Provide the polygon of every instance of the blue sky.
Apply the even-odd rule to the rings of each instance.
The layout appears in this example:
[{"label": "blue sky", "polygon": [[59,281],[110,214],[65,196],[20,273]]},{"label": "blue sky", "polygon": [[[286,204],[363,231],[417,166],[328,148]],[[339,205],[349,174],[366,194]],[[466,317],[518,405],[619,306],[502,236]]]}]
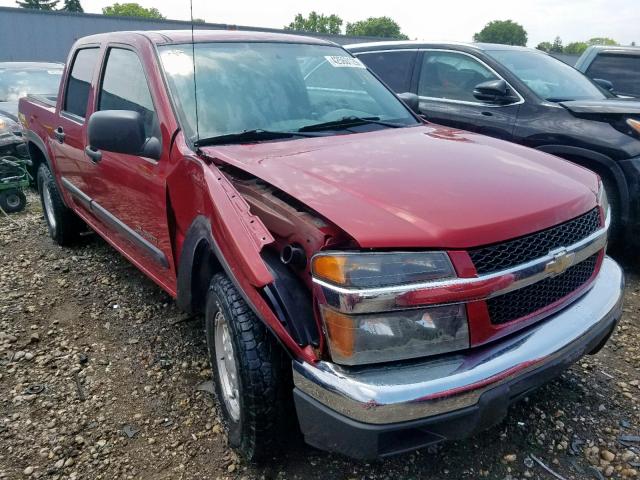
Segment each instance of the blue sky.
[{"label": "blue sky", "polygon": [[[312,9],[325,14],[335,13],[346,21],[355,21],[371,16],[390,16],[400,24],[404,32],[412,39],[470,41],[474,33],[480,30],[488,21],[496,19],[511,19],[523,25],[529,34],[529,46],[534,46],[545,40],[551,41],[558,34],[565,44],[598,36],[612,37],[624,45],[634,41],[640,45],[640,7],[637,0],[540,0],[536,1],[516,0],[487,0],[428,1],[330,0],[317,1],[305,0],[273,0],[269,2],[254,0],[238,0],[222,2],[211,0],[194,0],[194,15],[210,22],[281,28],[292,20],[296,13],[308,14]],[[141,5],[157,7],[165,17],[185,20],[189,18],[189,2],[184,0],[137,0]],[[85,11],[100,14],[102,7],[112,4],[114,0],[80,0]],[[0,6],[15,6],[14,0],[0,0]]]}]

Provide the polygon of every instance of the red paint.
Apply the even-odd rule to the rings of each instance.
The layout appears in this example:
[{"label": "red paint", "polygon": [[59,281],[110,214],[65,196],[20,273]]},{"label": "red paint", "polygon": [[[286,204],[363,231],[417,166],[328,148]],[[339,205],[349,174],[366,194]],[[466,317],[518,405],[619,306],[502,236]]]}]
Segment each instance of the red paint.
[{"label": "red paint", "polygon": [[[190,32],[136,33],[118,32],[87,37],[78,41],[72,49],[67,66],[80,46],[94,45],[100,47],[100,61],[93,75],[86,118],[94,111],[106,52],[110,45],[127,46],[138,54],[146,74],[162,133],[162,158],[156,162],[140,157],[106,152],[98,165],[91,163],[83,151],[86,144],[86,123],[61,116],[60,105],[52,109],[27,98],[20,101],[20,110],[29,121],[28,128],[41,138],[66,203],[109,243],[172,296],[178,295],[177,270],[186,233],[197,216],[208,218],[214,238],[235,279],[255,309],[296,358],[314,362],[317,354],[311,347],[301,348],[288,334],[261,295],[260,289],[274,280],[261,257],[261,251],[293,240],[304,242],[308,255],[325,248],[440,248],[448,250],[460,277],[477,275],[465,248],[503,241],[556,225],[586,212],[596,205],[597,178],[592,173],[546,154],[487,137],[431,125],[358,134],[205,148],[202,156],[190,150],[179,128],[156,57],[155,44],[191,41]],[[288,214],[283,206],[271,218],[251,199],[240,194],[238,183],[224,175],[228,165],[246,171],[287,194],[303,205],[308,218],[292,220],[293,230],[275,234]],[[168,268],[163,268],[137,246],[76,201],[59,183],[62,176],[154,245],[167,258]],[[196,33],[196,40],[297,42],[327,44],[321,40],[274,34],[211,31]],[[492,336],[482,319],[487,307],[472,302],[468,307],[473,342],[481,343]],[[67,136],[64,145],[57,143],[51,131],[62,125]],[[442,291],[441,301],[449,302],[470,292]],[[405,297],[408,306],[421,302],[420,292]],[[478,297],[496,283],[476,286]],[[60,103],[67,83],[63,80],[58,99]]]}]

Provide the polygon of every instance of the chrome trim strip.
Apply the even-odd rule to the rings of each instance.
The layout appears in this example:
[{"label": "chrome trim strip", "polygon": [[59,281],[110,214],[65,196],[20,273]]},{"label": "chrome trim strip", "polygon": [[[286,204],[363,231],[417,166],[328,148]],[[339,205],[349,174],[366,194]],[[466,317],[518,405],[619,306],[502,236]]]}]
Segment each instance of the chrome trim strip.
[{"label": "chrome trim strip", "polygon": [[338,286],[313,277],[314,287],[318,301],[344,313],[367,313],[412,308],[429,305],[466,302],[489,299],[533,284],[559,273],[550,268],[561,253],[564,257],[565,261],[563,271],[595,254],[607,245],[607,232],[610,222],[610,211],[606,216],[605,226],[582,240],[564,248],[554,250],[542,257],[511,268],[476,277],[446,279],[414,284],[401,285],[369,289],[355,289]]},{"label": "chrome trim strip", "polygon": [[293,365],[295,387],[335,411],[352,419],[371,424],[386,424],[424,418],[475,405],[484,392],[511,381],[516,381],[527,373],[555,362],[566,365],[577,360],[593,342],[603,338],[622,313],[624,277],[622,270],[611,258],[605,257],[602,267],[590,290],[564,310],[519,333],[488,345],[449,355],[398,364],[357,368],[349,368],[322,361],[313,365],[294,360]]}]

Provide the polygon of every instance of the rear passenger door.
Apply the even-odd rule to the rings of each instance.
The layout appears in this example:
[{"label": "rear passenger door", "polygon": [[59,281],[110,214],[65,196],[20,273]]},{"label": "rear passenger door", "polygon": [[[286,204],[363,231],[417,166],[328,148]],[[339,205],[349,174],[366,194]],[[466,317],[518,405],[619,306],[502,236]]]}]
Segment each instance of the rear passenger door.
[{"label": "rear passenger door", "polygon": [[78,48],[74,55],[67,76],[56,124],[51,126],[49,143],[54,154],[56,171],[61,175],[63,185],[67,190],[72,189],[82,192],[73,196],[73,200],[78,206],[88,211],[88,203],[79,201],[83,193],[87,192],[93,171],[92,166],[84,152],[86,141],[86,121],[87,113],[92,106],[93,88],[93,79],[97,69],[100,56],[100,48],[96,46]]},{"label": "rear passenger door", "polygon": [[[166,205],[166,178],[169,168],[169,152],[163,151],[160,160],[102,150],[101,159],[95,163],[95,174],[92,182],[90,194],[94,201],[92,208],[105,226],[112,231],[120,247],[160,281],[171,281],[168,268],[171,262],[171,252]],[[144,121],[146,138],[156,137],[162,145],[160,123],[143,64],[135,50],[119,46],[109,46],[105,54],[97,95],[96,110],[132,110],[140,113]]]},{"label": "rear passenger door", "polygon": [[475,87],[481,83],[502,78],[492,68],[473,55],[463,52],[433,49],[423,51],[419,60],[420,70],[418,79],[417,92],[419,97],[421,114],[428,120],[439,124],[476,132],[507,140],[511,140],[521,100],[509,105],[500,105],[484,103],[476,99],[473,94]]},{"label": "rear passenger door", "polygon": [[408,92],[415,93],[412,82],[416,60],[418,54],[418,50],[387,50],[389,51],[365,52],[356,54],[360,60],[385,82],[392,90],[398,94]]}]

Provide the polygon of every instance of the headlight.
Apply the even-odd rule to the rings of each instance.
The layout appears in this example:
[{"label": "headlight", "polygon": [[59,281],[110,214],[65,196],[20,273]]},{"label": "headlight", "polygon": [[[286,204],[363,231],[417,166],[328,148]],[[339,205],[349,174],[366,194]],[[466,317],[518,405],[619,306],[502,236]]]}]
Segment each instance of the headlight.
[{"label": "headlight", "polygon": [[469,333],[465,305],[449,305],[378,313],[348,314],[338,310],[327,303],[331,293],[341,289],[361,292],[366,296],[375,297],[381,288],[419,283],[456,277],[456,273],[447,254],[443,252],[410,252],[390,253],[325,252],[314,256],[311,263],[312,273],[316,282],[323,286],[324,298],[320,300],[319,311],[322,318],[332,359],[336,363],[347,365],[359,365],[409,359],[459,350],[469,347]]},{"label": "headlight", "polygon": [[21,132],[22,130],[21,126],[17,123],[9,118],[5,117],[0,117],[0,135],[12,135],[17,132]]},{"label": "headlight", "polygon": [[361,253],[339,253],[329,252],[315,255],[312,260],[312,273],[315,278],[340,286],[350,288],[378,288],[388,286],[422,282],[437,279],[450,278],[455,276],[455,272],[447,254],[443,252]]},{"label": "headlight", "polygon": [[627,125],[633,129],[636,133],[640,134],[640,121],[635,119],[630,118],[626,120]]},{"label": "headlight", "polygon": [[609,214],[609,210],[610,208],[608,199],[606,191],[603,183],[600,179],[599,184],[598,195],[597,199],[598,205],[602,208],[605,220]]},{"label": "headlight", "polygon": [[324,322],[332,360],[337,363],[347,365],[357,365],[402,360],[455,351],[469,347],[469,332],[465,306],[459,304],[412,310],[408,310],[374,314],[346,315],[326,307],[321,307],[321,312]]}]

